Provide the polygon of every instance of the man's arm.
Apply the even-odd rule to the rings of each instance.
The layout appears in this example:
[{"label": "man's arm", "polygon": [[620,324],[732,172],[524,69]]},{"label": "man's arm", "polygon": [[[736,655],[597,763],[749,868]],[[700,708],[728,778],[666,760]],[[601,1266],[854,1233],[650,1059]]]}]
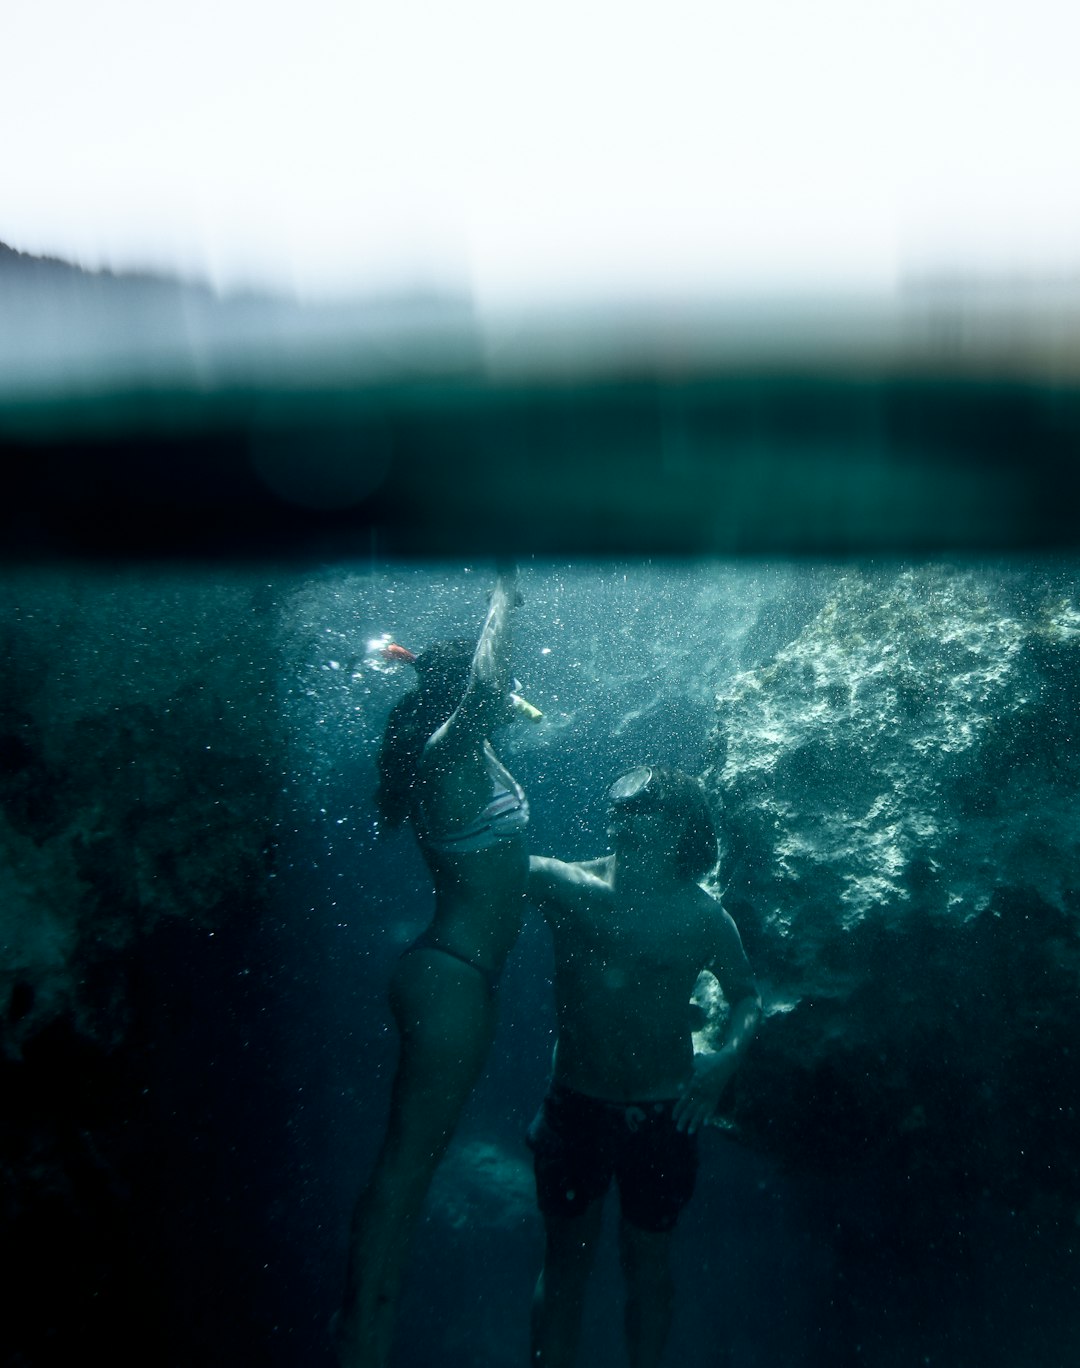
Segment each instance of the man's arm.
[{"label": "man's arm", "polygon": [[678,1129],[693,1133],[714,1115],[722,1095],[736,1071],[755,1033],[761,1017],[760,997],[735,924],[727,912],[717,903],[716,938],[719,948],[705,966],[716,975],[729,1006],[729,1015],[722,1044],[713,1052],[695,1054],[693,1076],[676,1103],[673,1113]]},{"label": "man's arm", "polygon": [[601,867],[605,868],[612,857],[586,862],[566,862],[550,857],[530,856],[527,894],[549,920],[555,911],[573,909],[601,894],[610,894],[610,886],[599,872]]},{"label": "man's arm", "polygon": [[615,860],[615,854],[609,854],[604,856],[589,860],[576,862],[577,869],[593,874],[607,882],[610,882]]},{"label": "man's arm", "polygon": [[581,888],[593,889],[604,883],[600,875],[614,857],[609,856],[586,862],[568,862],[553,858],[533,855],[529,859],[528,896],[537,901],[553,897],[565,899]]}]

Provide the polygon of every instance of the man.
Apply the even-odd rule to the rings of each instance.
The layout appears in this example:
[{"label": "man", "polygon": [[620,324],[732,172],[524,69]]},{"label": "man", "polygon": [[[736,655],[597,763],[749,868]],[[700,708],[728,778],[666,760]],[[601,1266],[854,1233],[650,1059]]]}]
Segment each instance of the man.
[{"label": "man", "polygon": [[[603,1198],[614,1176],[620,1191],[620,1255],[627,1291],[625,1330],[631,1368],[652,1368],[660,1362],[674,1306],[668,1247],[679,1213],[692,1194],[697,1168],[696,1133],[714,1112],[757,1026],[761,1004],[736,926],[721,904],[698,884],[718,858],[715,833],[700,783],[678,772],[643,766],[620,777],[609,790],[612,855],[579,864],[532,856],[528,889],[554,933],[558,1035],[551,1087],[529,1133],[546,1236],[544,1261],[532,1305],[532,1361],[541,1368],[569,1368],[575,1361],[586,1284],[600,1227]],[[714,1053],[694,1054],[689,996],[703,967],[716,974],[730,1009],[723,1045]]]}]

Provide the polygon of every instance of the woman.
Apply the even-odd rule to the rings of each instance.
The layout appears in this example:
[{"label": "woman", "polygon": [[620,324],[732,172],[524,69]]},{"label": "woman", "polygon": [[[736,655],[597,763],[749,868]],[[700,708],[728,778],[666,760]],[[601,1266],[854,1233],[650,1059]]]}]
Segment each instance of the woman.
[{"label": "woman", "polygon": [[488,1054],[496,1026],[496,982],[521,926],[528,866],[524,832],[529,813],[524,793],[495,753],[488,737],[509,717],[509,616],[518,599],[513,572],[498,577],[478,644],[442,642],[414,659],[419,684],[391,713],[379,758],[381,815],[390,825],[409,819],[434,882],[435,903],[432,924],[400,957],[391,982],[391,1005],[400,1035],[400,1056],[393,1086],[387,1130],[369,1182],[358,1203],[352,1225],[346,1292],[335,1335],[342,1368],[384,1368],[389,1356],[397,1300],[413,1229],[432,1177]]}]

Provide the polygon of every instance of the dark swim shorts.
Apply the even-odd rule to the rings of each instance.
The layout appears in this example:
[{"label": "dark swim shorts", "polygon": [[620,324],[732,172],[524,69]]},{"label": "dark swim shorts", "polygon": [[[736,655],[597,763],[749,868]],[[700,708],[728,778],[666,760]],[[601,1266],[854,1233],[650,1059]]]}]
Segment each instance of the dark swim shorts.
[{"label": "dark swim shorts", "polygon": [[648,1101],[626,1105],[593,1098],[554,1082],[529,1130],[526,1139],[533,1153],[539,1207],[545,1216],[577,1217],[605,1194],[614,1176],[618,1186],[623,1218],[649,1233],[671,1231],[694,1190],[698,1164],[696,1137],[677,1130],[672,1117],[673,1101]]}]

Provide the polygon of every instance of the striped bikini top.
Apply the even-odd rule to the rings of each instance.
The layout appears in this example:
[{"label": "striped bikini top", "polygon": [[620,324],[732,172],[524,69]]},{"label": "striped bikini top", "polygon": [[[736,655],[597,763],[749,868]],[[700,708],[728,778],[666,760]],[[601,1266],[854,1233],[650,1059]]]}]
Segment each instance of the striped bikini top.
[{"label": "striped bikini top", "polygon": [[418,815],[426,844],[438,853],[456,854],[469,853],[491,848],[512,839],[525,829],[529,819],[529,806],[523,790],[517,782],[511,779],[512,787],[507,787],[500,781],[491,800],[473,821],[462,827],[449,831],[435,831],[427,822],[422,803],[418,804]]}]

